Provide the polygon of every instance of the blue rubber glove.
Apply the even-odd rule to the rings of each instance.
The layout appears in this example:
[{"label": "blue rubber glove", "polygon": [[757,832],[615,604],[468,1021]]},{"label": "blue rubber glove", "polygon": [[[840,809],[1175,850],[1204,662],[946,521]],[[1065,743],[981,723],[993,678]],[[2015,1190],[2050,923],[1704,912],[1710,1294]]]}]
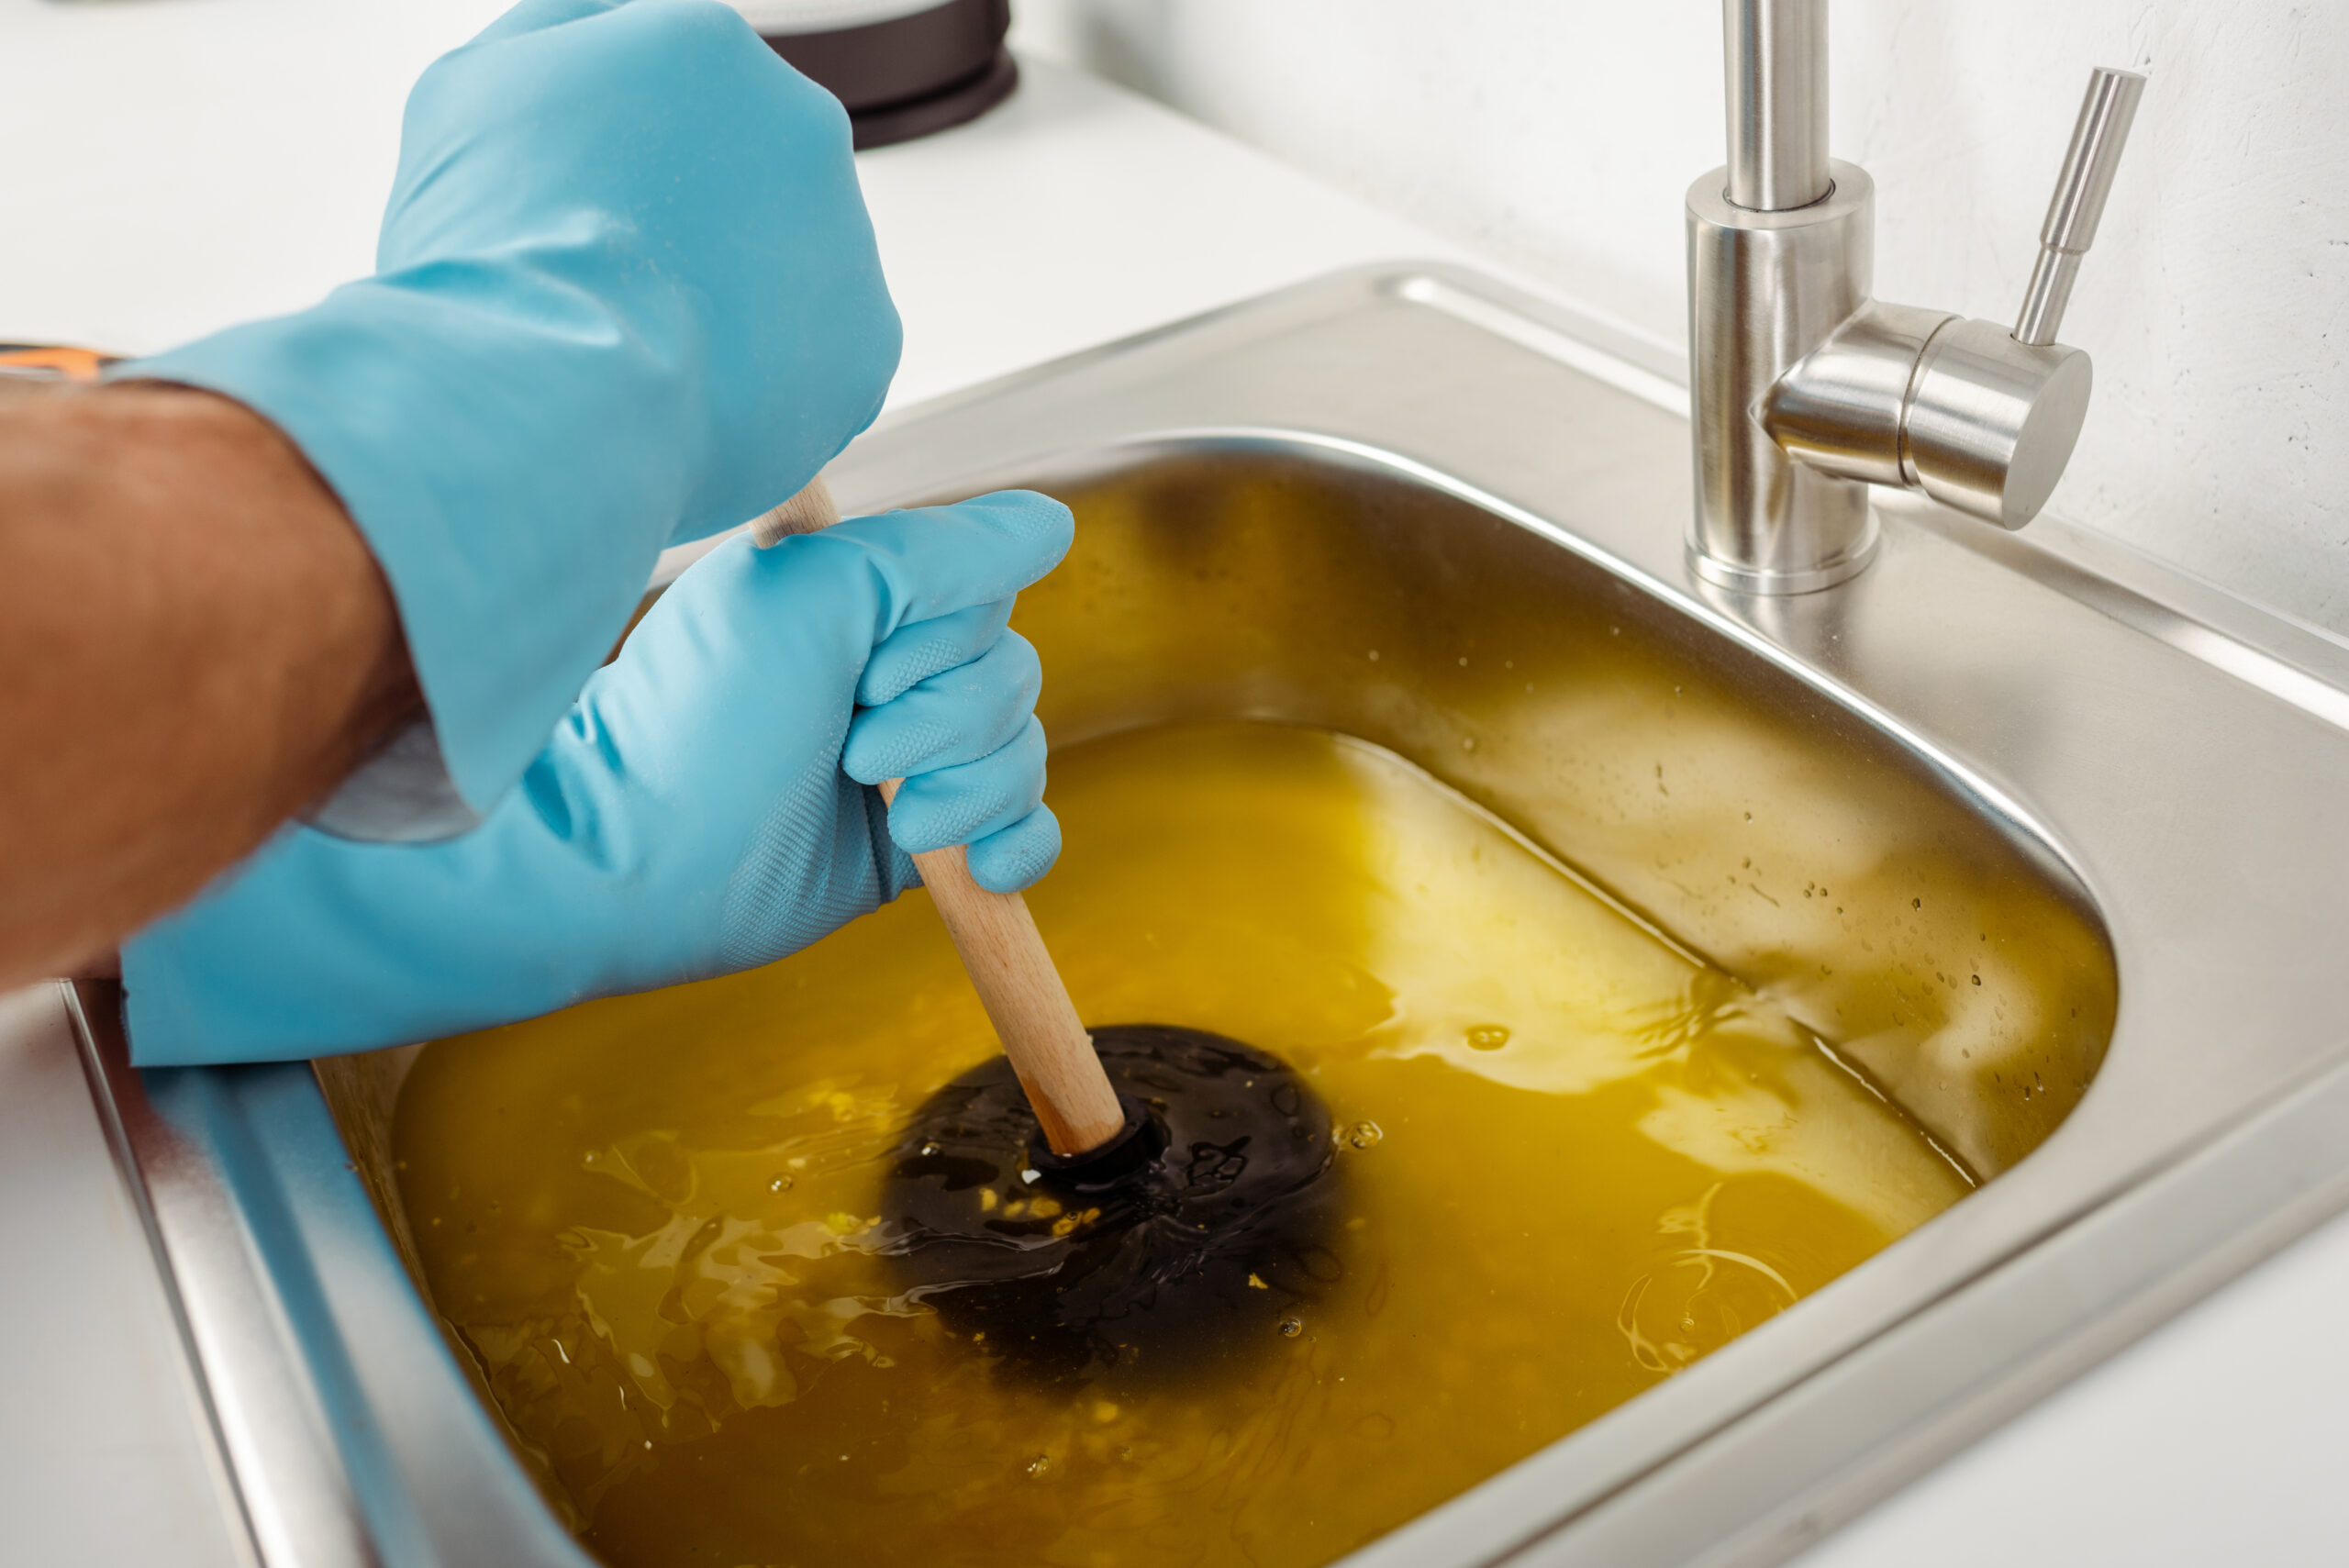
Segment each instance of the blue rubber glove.
[{"label": "blue rubber glove", "polygon": [[302,314],[244,325],[110,373],[209,387],[254,407],[289,435],[344,503],[387,574],[451,779],[467,805],[484,812],[520,775],[628,621],[661,548],[745,522],[795,493],[876,415],[901,341],[851,158],[849,122],[835,98],[791,71],[731,8],[706,0],[525,0],[474,40],[431,65],[411,92],[373,277],[341,287]]},{"label": "blue rubber glove", "polygon": [[[741,538],[725,543],[681,576],[598,673],[518,787],[473,833],[438,846],[362,845],[295,827],[193,905],[143,930],[122,951],[133,1060],[142,1065],[297,1058],[399,1043],[527,1018],[579,1001],[753,967],[804,947],[916,881],[908,852],[966,842],[974,878],[1001,892],[1032,883],[1058,855],[1059,828],[1042,804],[1045,743],[1032,709],[1041,677],[1034,650],[1006,626],[1013,595],[1058,562],[1073,534],[1067,509],[1040,495],[1013,492],[940,508],[853,519],[762,551]],[[885,812],[872,784],[891,776],[907,780]]]}]

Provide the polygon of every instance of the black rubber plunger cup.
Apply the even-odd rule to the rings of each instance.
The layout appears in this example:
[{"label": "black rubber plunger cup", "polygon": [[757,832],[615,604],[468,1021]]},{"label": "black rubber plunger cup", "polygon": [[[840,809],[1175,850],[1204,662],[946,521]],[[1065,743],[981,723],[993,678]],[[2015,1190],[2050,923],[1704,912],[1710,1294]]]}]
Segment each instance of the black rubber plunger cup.
[{"label": "black rubber plunger cup", "polygon": [[[1278,1059],[1223,1036],[1158,1024],[1085,1031],[1020,896],[989,892],[972,880],[962,848],[912,857],[1004,1048],[1004,1055],[948,1085],[918,1109],[885,1178],[881,1219],[907,1294],[933,1306],[949,1326],[1008,1368],[1053,1380],[1099,1372],[1142,1377],[1190,1375],[1271,1346],[1340,1274],[1330,1229],[1337,1197],[1329,1121],[1316,1095]],[[760,546],[829,526],[840,516],[821,478],[751,525]]]},{"label": "black rubber plunger cup", "polygon": [[1128,1116],[1123,1130],[1100,1148],[1072,1159],[1052,1155],[1008,1060],[997,1058],[946,1085],[918,1110],[885,1175],[881,1210],[892,1231],[887,1251],[908,1292],[1010,1372],[1052,1381],[1108,1373],[1125,1381],[1200,1376],[1252,1360],[1294,1332],[1343,1272],[1330,1243],[1338,1195],[1328,1113],[1297,1074],[1267,1052],[1209,1032],[1155,1024],[1097,1029],[1092,1042]]}]

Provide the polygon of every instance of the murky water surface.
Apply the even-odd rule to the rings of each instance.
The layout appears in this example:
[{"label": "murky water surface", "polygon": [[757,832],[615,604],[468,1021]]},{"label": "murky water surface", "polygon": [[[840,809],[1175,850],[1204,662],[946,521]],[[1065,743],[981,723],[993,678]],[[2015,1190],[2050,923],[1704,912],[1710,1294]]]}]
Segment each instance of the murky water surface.
[{"label": "murky water surface", "polygon": [[1141,731],[1054,753],[1052,789],[1069,850],[1030,902],[1088,1021],[1175,1021],[1252,1041],[1302,1068],[1331,1110],[1345,1181],[1337,1274],[1318,1300],[1281,1317],[1253,1362],[1209,1379],[1132,1385],[1113,1373],[1048,1391],[1010,1376],[898,1292],[878,1246],[880,1161],[911,1106],[994,1047],[928,902],[917,894],[789,960],[737,978],[611,1002],[428,1048],[404,1088],[394,1134],[401,1192],[433,1294],[593,1551],[617,1568],[1251,1564],[1298,1568],[1335,1559],[1637,1395],[1841,1273],[1965,1195],[1963,1173],[1776,1009],[1615,909],[1491,820],[1390,755],[1319,732],[1271,726],[1199,725]]}]

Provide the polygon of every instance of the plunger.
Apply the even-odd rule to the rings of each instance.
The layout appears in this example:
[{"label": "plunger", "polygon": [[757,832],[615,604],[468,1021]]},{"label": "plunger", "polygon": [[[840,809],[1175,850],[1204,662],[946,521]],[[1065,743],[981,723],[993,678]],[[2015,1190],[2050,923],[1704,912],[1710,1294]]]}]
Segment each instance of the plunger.
[{"label": "plunger", "polygon": [[[1002,1046],[1004,1053],[953,1080],[919,1106],[889,1159],[881,1197],[883,1246],[908,1296],[934,1307],[948,1327],[1012,1373],[1052,1382],[1108,1375],[1130,1383],[1244,1363],[1299,1330],[1299,1314],[1321,1301],[1343,1270],[1330,1244],[1339,1196],[1329,1116],[1302,1077],[1273,1054],[1218,1034],[1164,1023],[1085,1028],[1021,896],[981,888],[958,845],[912,856]],[[760,547],[831,525],[840,516],[821,477],[751,526]],[[891,801],[900,780],[880,786]]]}]

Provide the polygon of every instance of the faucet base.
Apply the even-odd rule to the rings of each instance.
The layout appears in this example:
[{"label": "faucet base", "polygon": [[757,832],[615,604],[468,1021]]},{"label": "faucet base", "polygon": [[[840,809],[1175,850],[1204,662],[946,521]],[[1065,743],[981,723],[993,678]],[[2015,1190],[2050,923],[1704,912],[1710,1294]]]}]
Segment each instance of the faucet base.
[{"label": "faucet base", "polygon": [[1831,560],[1798,569],[1750,566],[1707,554],[1693,538],[1687,543],[1684,554],[1690,571],[1699,581],[1733,593],[1766,596],[1799,595],[1833,587],[1857,575],[1873,562],[1881,537],[1875,512],[1863,503],[1865,526],[1860,537],[1851,547]]},{"label": "faucet base", "polygon": [[1875,549],[1876,526],[1865,484],[1833,476],[1797,461],[1765,427],[1762,417],[1773,388],[1788,370],[1828,339],[1869,300],[1873,264],[1873,182],[1860,167],[1835,161],[1830,195],[1806,207],[1768,213],[1739,207],[1728,200],[1726,168],[1699,178],[1688,190],[1687,215],[1696,501],[1688,540],[1689,556],[1700,578],[1723,587],[1765,595],[1810,592],[1844,580],[1865,568]]}]

